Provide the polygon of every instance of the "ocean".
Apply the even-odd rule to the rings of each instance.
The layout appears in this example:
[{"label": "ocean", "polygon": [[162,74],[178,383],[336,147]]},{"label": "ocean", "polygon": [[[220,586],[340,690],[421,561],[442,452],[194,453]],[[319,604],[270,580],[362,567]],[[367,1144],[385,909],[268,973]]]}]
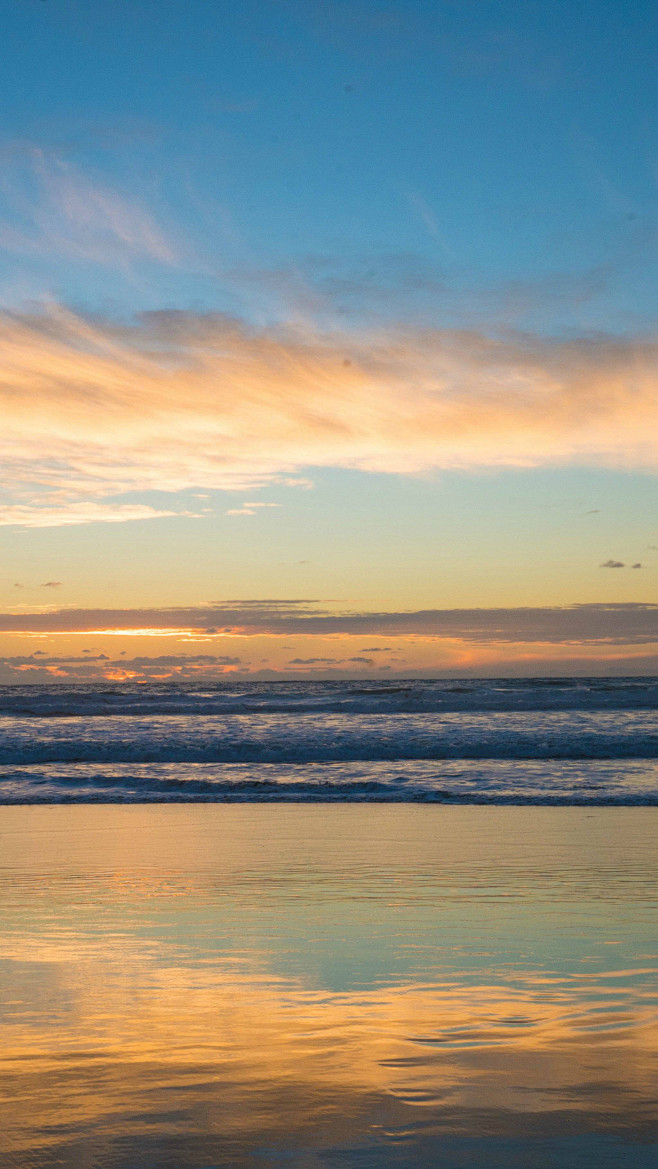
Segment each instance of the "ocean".
[{"label": "ocean", "polygon": [[347,801],[493,804],[658,805],[658,678],[618,677],[391,681],[224,682],[204,685],[130,684],[0,687],[0,799],[1,803]]}]

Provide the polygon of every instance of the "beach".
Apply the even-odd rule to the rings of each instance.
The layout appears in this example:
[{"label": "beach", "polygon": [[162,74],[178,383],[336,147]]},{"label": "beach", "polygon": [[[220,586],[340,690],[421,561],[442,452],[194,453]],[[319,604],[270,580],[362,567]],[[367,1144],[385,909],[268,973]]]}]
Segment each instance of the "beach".
[{"label": "beach", "polygon": [[496,1166],[541,1169],[603,1165],[650,1169],[658,1152],[658,948],[656,943],[657,809],[649,807],[486,807],[415,804],[203,804],[4,807],[0,811],[2,947],[2,1093],[6,1103],[1,1164],[9,1169],[147,1169],[318,1167]]}]

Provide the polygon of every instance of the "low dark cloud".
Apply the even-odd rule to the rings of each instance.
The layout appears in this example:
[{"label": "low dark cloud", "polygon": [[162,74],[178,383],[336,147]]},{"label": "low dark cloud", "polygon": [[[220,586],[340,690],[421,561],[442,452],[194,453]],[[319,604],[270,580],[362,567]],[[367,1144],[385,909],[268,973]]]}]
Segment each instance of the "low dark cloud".
[{"label": "low dark cloud", "polygon": [[138,656],[131,659],[131,664],[142,666],[156,665],[161,666],[174,666],[179,667],[186,664],[228,665],[232,666],[242,664],[242,658],[233,656],[205,654],[177,654],[151,656]]},{"label": "low dark cloud", "polygon": [[229,599],[215,604],[221,609],[234,606],[242,610],[253,608],[260,609],[264,606],[274,610],[289,610],[293,608],[299,610],[299,606],[316,606],[321,603],[317,598],[295,598],[291,599],[271,598],[259,599]]},{"label": "low dark cloud", "polygon": [[87,650],[83,656],[70,655],[50,656],[44,651],[38,650],[31,654],[0,658],[0,683],[90,683],[106,680],[135,682],[166,681],[176,682],[201,678],[220,678],[242,663],[239,657],[203,654],[140,656],[128,659],[124,650],[115,660],[103,653],[93,655]]},{"label": "low dark cloud", "polygon": [[623,562],[612,559],[608,559],[607,561],[601,563],[600,567],[604,568],[613,569],[618,569],[626,567],[624,562]]},{"label": "low dark cloud", "polygon": [[61,587],[62,581],[51,581],[43,582],[40,587],[45,588],[57,588]]},{"label": "low dark cloud", "polygon": [[197,635],[223,634],[326,637],[330,636],[430,638],[486,643],[523,643],[576,644],[588,642],[602,644],[644,644],[658,642],[658,604],[641,602],[580,604],[568,606],[465,609],[431,609],[411,611],[332,611],[315,607],[308,601],[251,601],[176,608],[121,609],[82,609],[64,608],[48,612],[0,613],[0,633],[77,633],[98,634],[108,630],[134,630],[191,631]]},{"label": "low dark cloud", "polygon": [[362,656],[355,656],[347,659],[349,662],[362,664],[366,665],[370,665],[374,664],[374,659]]},{"label": "low dark cloud", "polygon": [[289,665],[298,665],[307,666],[325,664],[329,664],[333,665],[338,663],[344,659],[325,657],[304,658],[289,659]]},{"label": "low dark cloud", "polygon": [[87,666],[91,663],[111,661],[109,656],[103,653],[90,656],[86,653],[85,657],[73,655],[64,655],[60,656],[49,654],[45,651],[38,650],[29,655],[17,655],[0,659],[5,664],[9,663],[14,666],[30,666],[36,659],[40,659],[37,664],[40,668],[54,666]]}]

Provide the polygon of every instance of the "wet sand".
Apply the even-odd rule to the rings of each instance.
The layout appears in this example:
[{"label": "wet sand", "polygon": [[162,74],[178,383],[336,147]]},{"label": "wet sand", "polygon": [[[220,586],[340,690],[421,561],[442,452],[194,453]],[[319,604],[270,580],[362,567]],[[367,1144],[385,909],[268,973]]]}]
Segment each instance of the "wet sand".
[{"label": "wet sand", "polygon": [[0,808],[2,1041],[1,1088],[8,1119],[0,1136],[3,1169],[194,1169],[440,1166],[444,1169],[558,1169],[603,1166],[649,1169],[658,1159],[658,969],[656,809],[399,806],[128,805]]}]

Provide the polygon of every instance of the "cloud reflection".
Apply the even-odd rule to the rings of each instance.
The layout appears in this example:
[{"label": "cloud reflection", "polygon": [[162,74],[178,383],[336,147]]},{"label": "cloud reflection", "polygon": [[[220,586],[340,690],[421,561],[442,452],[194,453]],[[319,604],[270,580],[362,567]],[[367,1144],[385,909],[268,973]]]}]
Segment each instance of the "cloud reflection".
[{"label": "cloud reflection", "polygon": [[[6,853],[10,871],[23,876],[5,901],[2,960],[10,991],[4,1024],[2,1078],[20,1100],[8,1136],[16,1163],[75,1165],[85,1149],[121,1165],[121,1147],[130,1147],[131,1165],[149,1164],[149,1156],[190,1169],[200,1163],[257,1165],[265,1147],[291,1159],[311,1145],[320,1159],[336,1149],[369,1151],[376,1164],[393,1165],[408,1136],[429,1142],[430,1164],[445,1139],[482,1141],[466,1164],[486,1164],[490,1138],[527,1140],[572,1134],[658,1137],[656,963],[643,954],[638,909],[629,909],[633,961],[624,966],[625,924],[600,905],[601,895],[617,907],[631,887],[639,907],[648,876],[651,831],[632,813],[627,824],[599,812],[591,827],[577,814],[559,820],[524,809],[492,814],[478,837],[475,809],[451,810],[450,820],[407,810],[400,815],[284,813],[261,846],[255,809],[225,815],[198,809],[174,821],[169,813],[96,809],[87,823],[68,808],[62,838],[46,808],[16,831]],[[585,949],[560,962],[563,910]],[[44,846],[16,866],[32,823]],[[353,870],[366,822],[374,838],[363,842],[361,872]],[[535,843],[524,850],[518,830],[524,823]],[[631,864],[622,875],[621,859],[633,839]]]}]

